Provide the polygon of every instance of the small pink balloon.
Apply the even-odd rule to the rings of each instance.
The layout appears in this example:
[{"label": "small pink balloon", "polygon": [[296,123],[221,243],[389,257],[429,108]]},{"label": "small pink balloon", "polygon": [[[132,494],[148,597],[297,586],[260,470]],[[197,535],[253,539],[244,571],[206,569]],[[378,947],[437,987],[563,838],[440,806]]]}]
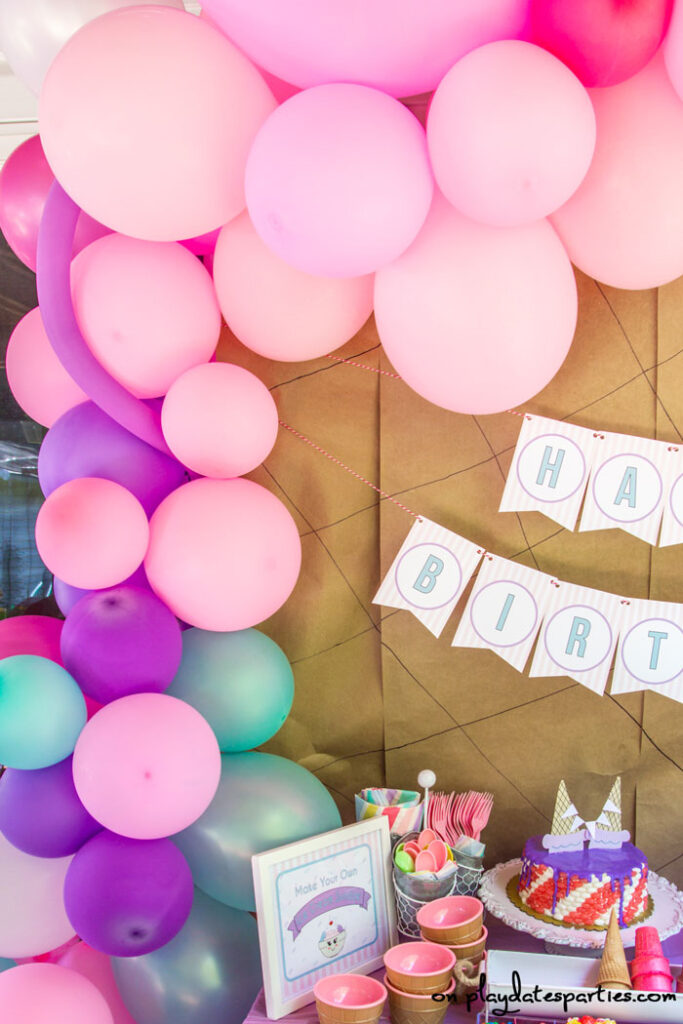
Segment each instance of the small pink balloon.
[{"label": "small pink balloon", "polygon": [[28,416],[48,428],[64,413],[76,405],[87,400],[87,396],[63,368],[48,339],[38,306],[24,316],[15,327],[10,338],[6,355],[6,368],[9,385],[16,400]]},{"label": "small pink balloon", "polygon": [[113,1017],[103,996],[93,984],[79,973],[56,964],[34,963],[12,968],[0,974],[0,1019],[10,1024],[113,1024]]},{"label": "small pink balloon", "polygon": [[221,327],[221,317],[211,277],[203,265],[183,245],[172,242],[150,242],[111,233],[87,248],[74,263],[72,271],[72,292],[77,320],[88,346],[103,367],[139,399],[164,395],[175,379],[191,367],[209,361],[216,347]]},{"label": "small pink balloon", "polygon": [[91,815],[110,831],[135,839],[157,839],[179,832],[197,820],[213,799],[220,779],[221,757],[216,737],[206,720],[190,705],[174,697],[157,693],[140,693],[121,698],[105,706],[87,723],[79,737],[73,754],[73,775],[78,796]]},{"label": "small pink balloon", "polygon": [[116,985],[110,958],[104,954],[95,950],[82,941],[78,941],[67,950],[59,959],[60,965],[75,971],[93,984],[105,999],[113,1018],[113,1024],[137,1024],[126,1008]]},{"label": "small pink balloon", "polygon": [[353,84],[332,84],[305,90],[285,102],[269,117],[255,138],[247,164],[245,182],[248,209],[255,229],[273,252],[305,273],[331,277],[352,277],[369,273],[395,259],[410,245],[425,220],[434,190],[423,128],[401,103],[376,90]]},{"label": "small pink balloon", "polygon": [[244,478],[230,480],[197,480],[180,487],[163,501],[154,513],[150,525],[150,544],[144,567],[152,588],[182,621],[203,629],[218,631],[232,631],[253,626],[269,617],[287,600],[298,578],[301,560],[301,543],[296,526],[288,510],[276,496],[261,486]]},{"label": "small pink balloon", "polygon": [[48,659],[62,665],[60,644],[63,621],[49,616],[24,615],[7,618],[0,621],[0,659],[22,654],[34,655]]},{"label": "small pink balloon", "polygon": [[498,226],[513,226],[541,219],[559,208],[577,188],[588,170],[595,146],[595,117],[590,97],[577,78],[557,58],[531,43],[508,40],[489,44],[468,54],[451,69],[437,89],[429,111],[427,132],[430,155],[437,183],[450,202],[461,212],[475,220]]},{"label": "small pink balloon", "polygon": [[41,136],[49,163],[66,192],[87,212],[120,233],[153,240],[168,241],[193,237],[220,227],[244,208],[243,176],[248,151],[258,128],[277,103],[253,65],[221,33],[199,18],[173,8],[144,6],[112,11],[85,25],[67,42],[53,62],[43,84],[39,106]]},{"label": "small pink balloon", "polygon": [[475,414],[499,413],[528,400],[545,386],[561,366],[571,343],[577,319],[577,290],[571,266],[559,238],[545,220],[514,228],[492,228],[463,217],[438,193],[424,229],[406,254],[376,275],[375,310],[379,335],[388,357],[407,384],[427,400],[452,411]]},{"label": "small pink balloon", "polygon": [[[666,69],[670,79],[679,97],[683,97],[683,4],[677,1],[674,5],[669,29],[663,47],[663,51]],[[0,173],[0,196],[1,192],[2,175]]]},{"label": "small pink balloon", "polygon": [[40,509],[36,521],[36,542],[39,554],[49,570],[67,583],[83,589],[99,589],[120,583],[134,572],[143,561],[149,540],[149,524],[141,504],[128,490],[111,481],[98,478],[80,478],[65,483],[50,494]]},{"label": "small pink balloon", "polygon": [[212,231],[189,239],[183,240],[181,244],[196,256],[202,257],[213,254],[220,232],[219,228]]},{"label": "small pink balloon", "polygon": [[591,92],[597,120],[597,146],[591,167],[579,189],[551,219],[574,264],[587,275],[616,288],[641,289],[656,287],[683,275],[683,105],[666,75],[663,58],[659,54],[642,72],[620,85]]},{"label": "small pink balloon", "polygon": [[253,373],[233,364],[216,362],[197,366],[183,374],[171,387],[163,403],[161,419],[163,433],[170,450],[188,468],[206,477],[225,478],[241,476],[251,471],[263,462],[273,448],[278,433],[278,412],[270,391]]},{"label": "small pink balloon", "polygon": [[215,252],[213,275],[218,298],[223,315],[231,330],[244,345],[266,358],[287,361],[307,360],[329,353],[351,339],[368,319],[372,310],[374,281],[371,275],[347,278],[326,278],[308,274],[289,265],[269,249],[258,235],[246,211],[222,229]]}]

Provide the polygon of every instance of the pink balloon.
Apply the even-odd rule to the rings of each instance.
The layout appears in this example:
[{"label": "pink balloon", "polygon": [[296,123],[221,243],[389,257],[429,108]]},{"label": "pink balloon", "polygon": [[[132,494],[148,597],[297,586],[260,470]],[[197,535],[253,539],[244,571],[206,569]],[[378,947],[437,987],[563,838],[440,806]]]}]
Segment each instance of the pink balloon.
[{"label": "pink balloon", "polygon": [[80,941],[68,949],[62,956],[59,962],[61,966],[75,971],[93,984],[105,999],[113,1018],[113,1024],[137,1024],[126,1008],[116,985],[110,958],[104,954],[93,949],[84,942]]},{"label": "pink balloon", "polygon": [[278,431],[278,412],[270,391],[253,373],[233,364],[217,362],[194,367],[176,380],[166,396],[162,409],[161,420],[164,436],[173,454],[188,468],[204,476],[222,478],[242,476],[259,466],[272,450]]},{"label": "pink balloon", "polygon": [[98,478],[80,478],[65,483],[50,494],[40,509],[36,521],[36,542],[39,554],[49,570],[67,583],[83,589],[100,589],[120,583],[134,572],[143,561],[149,538],[149,524],[141,504],[128,490],[111,481]]},{"label": "pink balloon", "polygon": [[244,345],[261,355],[271,359],[296,361],[312,359],[332,351],[354,336],[372,313],[374,278],[370,275],[348,278],[325,278],[307,274],[290,266],[272,252],[259,237],[246,211],[222,229],[215,253],[213,274],[220,307],[231,330]]},{"label": "pink balloon", "polygon": [[[73,857],[51,858],[35,857],[18,850],[0,833],[0,904],[2,911],[0,918],[0,956],[13,959],[37,956],[57,948],[73,937],[74,931],[67,917],[63,897],[64,879]],[[0,1021],[13,1020],[0,1012]]]},{"label": "pink balloon", "polygon": [[109,830],[133,839],[157,839],[179,832],[197,820],[213,799],[220,779],[221,757],[216,737],[206,720],[190,705],[174,697],[158,693],[140,693],[121,698],[105,706],[87,723],[79,737],[73,754],[73,775],[78,796],[91,815]]},{"label": "pink balloon", "polygon": [[36,655],[63,665],[61,657],[60,641],[63,624],[62,620],[46,616],[23,615],[0,620],[0,659],[22,654]]},{"label": "pink balloon", "polygon": [[[22,143],[11,153],[0,171],[0,229],[10,247],[18,258],[35,273],[36,267],[36,252],[38,231],[47,195],[54,179],[44,154],[39,136],[34,136]],[[81,213],[77,224],[73,248],[74,255],[97,238],[108,233],[109,229],[95,221],[86,214]]]},{"label": "pink balloon", "polygon": [[28,416],[48,428],[64,413],[76,405],[87,400],[87,396],[63,368],[48,339],[38,306],[24,316],[15,327],[10,338],[6,355],[6,368],[9,385],[16,400]]},{"label": "pink balloon", "polygon": [[663,59],[659,56],[639,74],[622,85],[591,91],[597,122],[597,145],[591,168],[579,189],[551,219],[574,264],[588,275],[617,288],[640,289],[660,286],[683,274],[683,105],[666,75]]},{"label": "pink balloon", "polygon": [[427,133],[431,160],[438,186],[451,203],[461,212],[472,219],[497,226],[513,226],[541,219],[560,207],[576,189],[588,170],[595,146],[595,117],[589,95],[576,77],[559,60],[538,47],[525,42],[510,40],[491,43],[467,55],[450,70],[437,89],[429,111]]},{"label": "pink balloon", "polygon": [[232,631],[253,626],[269,617],[287,600],[296,582],[301,564],[301,543],[296,526],[289,512],[277,497],[261,486],[244,478],[230,480],[197,480],[180,487],[163,501],[154,513],[150,525],[150,543],[144,567],[152,588],[180,619],[194,626],[213,631]]},{"label": "pink balloon", "polygon": [[268,247],[285,261],[307,273],[333,277],[350,277],[369,273],[399,256],[413,240],[426,218],[434,188],[423,128],[403,105],[376,90],[352,84],[332,84],[306,90],[289,99],[270,116],[257,135],[247,161],[245,184],[248,209],[255,228]]},{"label": "pink balloon", "polygon": [[530,0],[530,39],[555,55],[573,71],[586,86],[610,86],[626,80],[641,70],[656,52],[665,34],[670,17],[673,0],[549,0]]},{"label": "pink balloon", "polygon": [[247,153],[259,126],[275,106],[275,100],[255,68],[222,34],[200,19],[172,8],[147,6],[113,11],[85,25],[64,45],[46,76],[39,102],[41,136],[50,165],[66,191],[85,211],[121,233],[157,241],[184,239],[209,232],[235,216],[244,206],[243,177]]},{"label": "pink balloon", "polygon": [[76,972],[55,964],[35,963],[16,967],[0,974],[0,1018],[10,1024],[113,1024],[113,1017],[103,996],[91,982]]},{"label": "pink balloon", "polygon": [[516,37],[524,29],[528,0],[477,0],[476,5],[444,0],[371,0],[248,0],[203,0],[202,6],[211,19],[258,64],[288,82],[307,87],[332,82],[356,82],[376,87],[394,96],[409,96],[433,89],[452,64],[469,50],[495,39]]},{"label": "pink balloon", "polygon": [[189,239],[183,240],[181,244],[196,256],[204,257],[213,254],[220,231],[220,229],[216,229],[212,231]]},{"label": "pink balloon", "polygon": [[572,268],[560,241],[546,220],[514,228],[492,228],[464,218],[438,193],[424,229],[405,255],[376,275],[375,310],[380,338],[390,360],[408,385],[429,401],[456,412],[478,414],[501,412],[529,399],[547,384],[562,364],[571,343],[577,319],[577,293]]},{"label": "pink balloon", "polygon": [[221,329],[221,317],[211,276],[199,260],[180,243],[143,241],[118,234],[110,234],[87,248],[72,265],[72,292],[77,321],[89,348],[106,371],[139,399],[164,395],[175,379],[191,367],[207,362],[215,351]]},{"label": "pink balloon", "polygon": [[[663,51],[666,69],[670,79],[679,97],[683,97],[683,5],[679,2],[674,4],[673,12],[669,29],[664,42]],[[0,186],[2,179],[0,174]]]}]

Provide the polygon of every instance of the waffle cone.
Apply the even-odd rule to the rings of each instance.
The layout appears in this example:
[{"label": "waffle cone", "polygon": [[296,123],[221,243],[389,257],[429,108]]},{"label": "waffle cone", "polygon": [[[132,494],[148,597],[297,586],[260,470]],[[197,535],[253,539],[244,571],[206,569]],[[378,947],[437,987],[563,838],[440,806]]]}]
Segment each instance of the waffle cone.
[{"label": "waffle cone", "polygon": [[431,1006],[424,1010],[407,1009],[393,1002],[390,1005],[390,1015],[392,1024],[441,1024],[445,1017],[448,1006],[448,1000],[441,1003],[436,1002]]},{"label": "waffle cone", "polygon": [[382,1006],[368,1008],[364,1007],[331,1006],[316,1000],[316,1006],[320,1024],[374,1024],[379,1018],[382,1010]]},{"label": "waffle cone", "polygon": [[598,976],[598,984],[605,988],[626,990],[632,988],[630,975],[626,959],[615,910],[613,909],[611,915],[605,939],[604,948]]}]

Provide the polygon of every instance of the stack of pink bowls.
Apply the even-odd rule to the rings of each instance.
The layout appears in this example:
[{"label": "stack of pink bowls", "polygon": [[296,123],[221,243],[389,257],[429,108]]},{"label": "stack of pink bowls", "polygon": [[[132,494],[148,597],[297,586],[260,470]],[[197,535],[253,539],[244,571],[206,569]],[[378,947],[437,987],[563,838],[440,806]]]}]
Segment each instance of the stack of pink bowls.
[{"label": "stack of pink bowls", "polygon": [[477,897],[452,895],[425,904],[417,913],[417,920],[422,937],[430,942],[441,945],[452,951],[458,961],[468,960],[476,965],[482,960],[485,950],[488,931],[483,925],[483,905]]},{"label": "stack of pink bowls", "polygon": [[417,941],[400,944],[391,948],[384,956],[386,972],[384,981],[389,994],[390,1013],[393,1024],[442,1024],[455,984],[452,975],[456,957],[446,948],[437,944]]}]

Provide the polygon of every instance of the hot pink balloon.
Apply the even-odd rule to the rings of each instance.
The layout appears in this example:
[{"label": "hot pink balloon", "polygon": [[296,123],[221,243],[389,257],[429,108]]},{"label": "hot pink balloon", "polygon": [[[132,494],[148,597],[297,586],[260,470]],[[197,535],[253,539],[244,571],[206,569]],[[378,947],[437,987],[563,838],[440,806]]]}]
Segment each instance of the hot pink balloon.
[{"label": "hot pink balloon", "polygon": [[429,150],[436,180],[442,192],[458,210],[473,219],[497,226],[512,226],[540,219],[555,211],[575,191],[589,168],[595,145],[595,117],[589,95],[576,77],[557,58],[531,43],[509,40],[490,44],[468,54],[449,71],[437,89],[429,111],[427,131]]},{"label": "hot pink balloon", "polygon": [[21,654],[28,654],[43,657],[62,665],[60,643],[63,621],[49,616],[22,615],[0,620],[0,659]]},{"label": "hot pink balloon", "polygon": [[76,972],[92,983],[105,999],[113,1018],[113,1024],[137,1024],[126,1008],[116,985],[110,958],[88,946],[85,942],[79,941],[68,949],[61,957],[59,961],[60,965]]},{"label": "hot pink balloon", "polygon": [[144,564],[151,587],[177,616],[187,623],[207,630],[230,631],[247,628],[265,620],[285,603],[297,581],[301,560],[301,543],[296,526],[288,510],[276,496],[261,486],[243,478],[230,480],[197,480],[180,487],[161,503],[151,519],[149,550]]},{"label": "hot pink balloon", "polygon": [[376,275],[375,310],[380,338],[390,360],[408,385],[430,402],[456,412],[476,414],[497,413],[526,401],[543,388],[560,368],[572,341],[577,315],[577,290],[571,266],[559,239],[546,220],[514,228],[492,228],[464,218],[438,193],[426,224],[416,242],[404,256]]},{"label": "hot pink balloon", "polygon": [[219,303],[224,317],[232,331],[245,346],[270,359],[293,361],[307,360],[329,353],[353,337],[368,319],[372,310],[374,281],[371,275],[348,278],[325,278],[308,274],[291,266],[272,252],[255,231],[248,215],[245,211],[222,229],[215,253],[213,275]]},{"label": "hot pink balloon", "polygon": [[202,264],[182,245],[172,242],[148,242],[118,234],[110,234],[87,248],[72,265],[72,294],[78,324],[91,351],[106,370],[139,399],[163,395],[177,377],[193,366],[207,362],[215,351],[221,327],[221,318],[211,276]]},{"label": "hot pink balloon", "polygon": [[275,99],[254,67],[223,35],[202,20],[173,8],[142,6],[113,11],[85,25],[62,48],[46,76],[39,103],[41,137],[51,167],[70,196],[91,215],[121,233],[157,241],[185,239],[211,231],[235,216],[244,206],[243,178],[247,152],[260,125],[275,106]]},{"label": "hot pink balloon", "polygon": [[149,538],[149,524],[141,504],[129,491],[112,481],[96,478],[80,478],[63,484],[50,494],[39,511],[36,523],[36,542],[39,554],[49,570],[67,583],[83,589],[99,589],[120,583],[134,572],[143,561]]},{"label": "hot pink balloon", "polygon": [[157,839],[179,832],[198,819],[213,799],[220,779],[221,757],[216,737],[206,720],[190,705],[174,697],[157,693],[140,693],[121,698],[105,706],[86,724],[76,744],[73,759],[74,782],[80,799],[91,815],[109,830],[133,839]]},{"label": "hot pink balloon", "polygon": [[37,306],[22,318],[12,332],[6,354],[6,366],[8,381],[14,397],[28,416],[45,426],[49,427],[66,411],[87,400],[87,396],[62,366],[49,341],[41,317],[40,311]]},{"label": "hot pink balloon", "polygon": [[666,75],[663,59],[659,56],[633,79],[611,88],[593,90],[591,94],[597,118],[597,145],[591,168],[579,189],[551,219],[574,264],[588,275],[617,288],[640,289],[660,286],[683,274],[683,105]]},{"label": "hot pink balloon", "polygon": [[104,997],[92,983],[80,974],[56,964],[34,963],[16,967],[0,974],[0,1019],[16,1024],[114,1024],[112,1015]]},{"label": "hot pink balloon", "polygon": [[269,117],[257,135],[247,161],[245,185],[249,213],[255,229],[271,250],[288,263],[307,273],[331,277],[351,277],[370,273],[399,256],[413,240],[426,218],[434,188],[423,128],[403,105],[377,90],[351,84],[332,84],[309,89],[287,100]]}]

